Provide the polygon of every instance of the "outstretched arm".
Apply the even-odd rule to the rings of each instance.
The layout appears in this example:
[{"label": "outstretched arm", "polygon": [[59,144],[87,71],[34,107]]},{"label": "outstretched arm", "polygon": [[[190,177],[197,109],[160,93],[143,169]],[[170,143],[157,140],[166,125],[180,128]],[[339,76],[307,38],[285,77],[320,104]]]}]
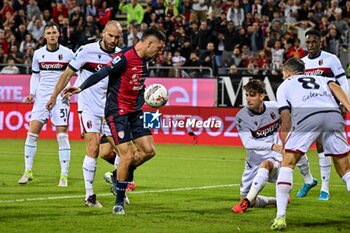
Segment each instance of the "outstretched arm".
[{"label": "outstretched arm", "polygon": [[94,85],[100,81],[101,80],[108,76],[108,75],[111,70],[111,68],[107,66],[105,66],[97,72],[88,77],[79,87],[68,87],[62,91],[64,92],[61,94],[65,97],[69,97],[73,95],[73,94],[77,94],[86,89]]}]

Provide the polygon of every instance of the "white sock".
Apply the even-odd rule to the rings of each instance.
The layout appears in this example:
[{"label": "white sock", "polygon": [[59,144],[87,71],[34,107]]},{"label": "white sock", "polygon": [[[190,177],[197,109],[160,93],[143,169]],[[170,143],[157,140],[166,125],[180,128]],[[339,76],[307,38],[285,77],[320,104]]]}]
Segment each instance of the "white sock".
[{"label": "white sock", "polygon": [[329,184],[331,169],[332,162],[331,161],[331,157],[327,156],[328,157],[324,156],[324,153],[320,153],[318,154],[319,158],[320,171],[321,175],[322,183],[321,191],[329,192]]},{"label": "white sock", "polygon": [[349,193],[350,195],[350,172],[347,172],[342,178],[342,179],[346,185],[347,189],[347,190]]},{"label": "white sock", "polygon": [[61,168],[61,174],[64,176],[68,176],[68,172],[69,168],[71,151],[70,149],[70,145],[67,133],[59,133],[57,134],[57,138],[59,149],[59,157]]},{"label": "white sock", "polygon": [[263,208],[269,205],[276,205],[276,198],[274,197],[268,197],[259,195],[259,196],[256,197],[255,206],[253,207],[258,208]]},{"label": "white sock", "polygon": [[120,158],[118,154],[116,152],[115,162],[114,160],[114,164],[115,170],[117,168],[120,162]]},{"label": "white sock", "polygon": [[24,153],[25,165],[25,170],[32,170],[33,165],[34,157],[36,153],[37,145],[38,134],[36,134],[28,132],[27,135],[25,143]]},{"label": "white sock", "polygon": [[300,173],[302,174],[304,178],[304,182],[307,184],[312,184],[314,179],[312,175],[310,170],[308,158],[307,158],[306,154],[302,156],[301,157],[297,164],[296,164],[299,169]]},{"label": "white sock", "polygon": [[85,185],[86,193],[86,199],[90,196],[94,194],[93,189],[93,184],[96,170],[96,166],[97,162],[96,158],[92,158],[85,155],[85,157],[83,163],[83,172]]},{"label": "white sock", "polygon": [[277,178],[276,187],[277,210],[277,218],[286,216],[286,210],[287,208],[289,195],[292,188],[293,182],[293,169],[286,167],[281,167],[279,171],[278,180]]},{"label": "white sock", "polygon": [[257,173],[254,178],[250,189],[246,197],[251,203],[255,198],[256,198],[258,194],[265,186],[268,179],[269,172],[268,169],[264,168],[259,168],[257,171]]}]

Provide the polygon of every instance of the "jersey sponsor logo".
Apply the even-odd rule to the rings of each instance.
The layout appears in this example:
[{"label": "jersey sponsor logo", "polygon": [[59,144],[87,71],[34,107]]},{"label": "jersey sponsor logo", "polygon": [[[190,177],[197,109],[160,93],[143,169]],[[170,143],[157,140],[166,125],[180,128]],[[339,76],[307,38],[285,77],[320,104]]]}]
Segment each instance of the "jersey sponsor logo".
[{"label": "jersey sponsor logo", "polygon": [[106,65],[104,64],[89,62],[87,62],[83,67],[83,69],[87,70],[93,73],[95,73],[95,72],[100,70],[101,69]]},{"label": "jersey sponsor logo", "polygon": [[307,75],[318,76],[334,77],[334,75],[331,69],[332,68],[325,67],[323,68],[319,68],[305,69],[304,73]]},{"label": "jersey sponsor logo", "polygon": [[68,63],[52,62],[40,62],[39,65],[40,69],[43,70],[63,70],[67,67]]},{"label": "jersey sponsor logo", "polygon": [[251,130],[252,136],[255,138],[262,138],[267,137],[274,134],[274,133],[278,132],[278,130],[280,126],[280,119],[279,119],[275,121],[258,129],[254,131]]}]

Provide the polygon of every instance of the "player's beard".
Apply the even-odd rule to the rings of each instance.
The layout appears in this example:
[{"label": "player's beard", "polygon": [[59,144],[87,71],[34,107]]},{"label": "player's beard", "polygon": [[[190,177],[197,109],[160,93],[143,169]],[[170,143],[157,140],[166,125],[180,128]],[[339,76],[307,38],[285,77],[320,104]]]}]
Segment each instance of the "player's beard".
[{"label": "player's beard", "polygon": [[103,39],[102,43],[103,43],[106,50],[110,52],[114,52],[116,47],[116,44],[114,43],[108,43],[107,40]]}]

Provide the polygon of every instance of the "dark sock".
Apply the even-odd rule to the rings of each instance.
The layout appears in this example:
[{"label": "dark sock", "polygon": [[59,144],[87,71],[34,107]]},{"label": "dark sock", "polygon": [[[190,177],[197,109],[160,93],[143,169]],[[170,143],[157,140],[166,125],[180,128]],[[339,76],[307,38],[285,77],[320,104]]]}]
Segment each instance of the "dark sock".
[{"label": "dark sock", "polygon": [[112,155],[113,155],[111,158],[107,159],[105,159],[107,162],[113,165],[114,165],[114,163],[116,156],[116,152],[112,151],[111,154]]},{"label": "dark sock", "polygon": [[124,206],[125,191],[128,184],[128,182],[127,181],[123,181],[117,180],[116,191],[117,192],[115,204],[116,205]]},{"label": "dark sock", "polygon": [[135,165],[130,165],[128,172],[128,176],[127,180],[128,182],[132,182],[134,179],[134,171],[135,171],[137,167],[133,166]]}]

